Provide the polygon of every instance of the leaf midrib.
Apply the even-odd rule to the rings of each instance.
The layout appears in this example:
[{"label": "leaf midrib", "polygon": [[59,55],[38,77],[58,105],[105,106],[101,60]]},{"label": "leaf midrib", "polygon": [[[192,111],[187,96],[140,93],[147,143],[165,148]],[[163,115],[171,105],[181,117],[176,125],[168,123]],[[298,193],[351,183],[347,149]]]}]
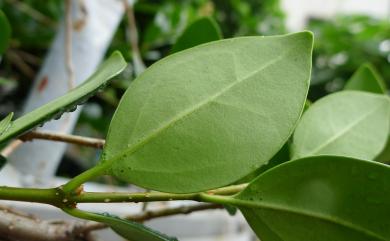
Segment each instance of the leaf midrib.
[{"label": "leaf midrib", "polygon": [[[182,119],[190,115],[199,109],[210,103],[217,98],[228,91],[235,86],[241,83],[250,78],[256,74],[264,70],[283,59],[285,57],[296,48],[292,48],[288,51],[287,51],[268,62],[258,69],[249,73],[249,74],[245,76],[241,79],[231,83],[224,88],[208,98],[191,107],[186,109],[156,129],[148,136],[137,143],[132,147],[121,152],[120,154],[116,155],[106,161],[114,162],[122,157],[122,156],[131,154],[152,140],[165,130],[169,128]],[[234,66],[236,65],[234,61]]]},{"label": "leaf midrib", "polygon": [[319,145],[318,147],[313,150],[308,152],[309,153],[302,153],[294,158],[296,159],[303,156],[311,156],[316,154],[338,139],[344,136],[349,131],[359,124],[371,115],[376,112],[380,109],[382,108],[382,106],[378,106],[380,107],[375,108],[367,113],[361,117],[352,122],[339,132],[335,135],[326,140],[323,144]]}]

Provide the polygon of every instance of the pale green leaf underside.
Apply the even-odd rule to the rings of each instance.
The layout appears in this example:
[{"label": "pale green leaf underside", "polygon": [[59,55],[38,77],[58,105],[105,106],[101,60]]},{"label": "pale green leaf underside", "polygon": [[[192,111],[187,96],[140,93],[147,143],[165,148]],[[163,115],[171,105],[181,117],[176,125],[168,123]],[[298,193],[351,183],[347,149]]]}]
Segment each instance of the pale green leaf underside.
[{"label": "pale green leaf underside", "polygon": [[111,123],[103,155],[101,160],[113,162],[111,173],[121,179],[150,189],[168,192],[193,192],[226,185],[239,179],[267,162],[283,145],[291,133],[302,111],[308,88],[311,65],[312,35],[306,32],[282,36],[266,37],[245,37],[218,41],[192,48],[167,57],[151,67],[133,82],[123,97]]},{"label": "pale green leaf underside", "polygon": [[153,230],[139,223],[134,222],[122,219],[114,216],[108,215],[94,214],[94,218],[106,224],[118,234],[124,238],[128,240],[135,241],[177,241],[176,238],[169,237],[163,234]]},{"label": "pale green leaf underside", "polygon": [[338,155],[370,160],[374,159],[381,151],[386,143],[389,131],[390,111],[390,102],[388,96],[357,91],[343,91],[326,96],[315,103],[304,113],[294,133],[292,147],[292,153],[293,159],[309,156],[322,155]]},{"label": "pale green leaf underside", "polygon": [[245,207],[240,208],[248,222],[262,241],[300,241],[304,240],[319,241],[385,241],[390,240],[390,222],[389,218],[390,210],[390,170],[388,166],[374,162],[341,157],[319,156],[291,161],[276,167],[261,175],[249,185],[247,189],[238,194],[235,198],[239,200],[245,200],[255,208]]},{"label": "pale green leaf underside", "polygon": [[104,87],[110,79],[121,72],[127,65],[121,54],[118,52],[114,52],[103,64],[99,66],[97,71],[87,80],[85,82],[68,93],[52,101],[47,104],[32,111],[12,122],[11,125],[6,132],[0,135],[0,143],[4,142],[25,132],[30,130],[38,125],[48,121],[63,113],[74,109],[77,105],[82,103],[91,96],[95,94],[95,92]]},{"label": "pale green leaf underside", "polygon": [[380,94],[384,94],[387,92],[385,83],[381,76],[378,74],[374,67],[370,64],[364,64],[359,68],[347,82],[344,88],[346,90],[355,90],[366,91]]},{"label": "pale green leaf underside", "polygon": [[0,121],[0,137],[10,126],[10,124],[13,116],[13,112],[11,113],[9,113],[4,119]]}]

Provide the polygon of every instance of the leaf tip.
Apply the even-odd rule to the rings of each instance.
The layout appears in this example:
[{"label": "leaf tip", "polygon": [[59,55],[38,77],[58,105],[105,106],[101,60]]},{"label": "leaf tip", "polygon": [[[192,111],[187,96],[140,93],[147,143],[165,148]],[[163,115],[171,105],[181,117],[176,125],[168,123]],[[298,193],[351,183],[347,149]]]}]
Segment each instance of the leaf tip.
[{"label": "leaf tip", "polygon": [[127,67],[127,63],[123,56],[119,50],[115,50],[110,56],[110,58],[118,59],[119,64],[125,67],[126,65]]}]

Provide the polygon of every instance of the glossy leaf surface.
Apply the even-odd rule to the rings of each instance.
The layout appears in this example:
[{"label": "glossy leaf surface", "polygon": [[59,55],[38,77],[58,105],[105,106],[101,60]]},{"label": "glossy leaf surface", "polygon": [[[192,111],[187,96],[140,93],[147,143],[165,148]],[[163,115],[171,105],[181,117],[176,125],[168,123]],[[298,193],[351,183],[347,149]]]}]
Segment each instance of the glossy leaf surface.
[{"label": "glossy leaf surface", "polygon": [[289,137],[302,111],[307,93],[311,66],[312,34],[307,31],[283,36],[263,37],[244,37],[213,42],[189,49],[167,57],[152,66],[135,80],[124,95],[112,120],[103,154],[102,161],[112,162],[110,173],[121,179],[149,189],[170,192],[194,192],[227,185],[248,174],[267,162],[279,150]]},{"label": "glossy leaf surface", "polygon": [[171,53],[178,52],[201,44],[221,39],[222,35],[221,31],[218,25],[215,20],[209,17],[205,17],[197,20],[188,26],[182,34],[177,40],[175,44],[172,48]]},{"label": "glossy leaf surface", "polygon": [[349,79],[344,88],[346,90],[358,90],[371,92],[381,94],[385,94],[386,92],[386,86],[384,81],[382,78],[371,64],[364,64],[355,72],[353,76]]},{"label": "glossy leaf surface", "polygon": [[68,93],[28,113],[12,122],[8,130],[0,136],[0,143],[8,140],[13,137],[15,137],[37,126],[38,125],[60,116],[65,112],[74,110],[78,104],[82,104],[84,102],[107,84],[108,80],[121,72],[127,65],[121,54],[119,52],[115,52],[105,61],[91,77],[82,84],[75,88]]},{"label": "glossy leaf surface", "polygon": [[326,155],[337,155],[353,157],[361,159],[373,160],[381,151],[384,147],[389,133],[390,109],[390,104],[388,96],[357,91],[342,91],[325,97],[314,103],[303,115],[294,133],[292,147],[292,158],[296,159],[307,156]]},{"label": "glossy leaf surface", "polygon": [[106,224],[118,234],[128,240],[135,241],[177,241],[177,238],[172,238],[151,229],[139,223],[134,222],[122,219],[114,216],[109,215],[93,214],[101,217],[95,217],[95,219],[99,219],[99,221]]},{"label": "glossy leaf surface", "polygon": [[11,35],[11,29],[10,24],[6,16],[2,10],[0,10],[0,55],[4,53],[4,52],[8,46]]},{"label": "glossy leaf surface", "polygon": [[343,157],[322,156],[306,158],[288,162],[269,170],[261,175],[244,190],[234,198],[245,201],[245,205],[239,207],[252,228],[262,241],[300,241],[304,240],[317,241],[383,241],[390,240],[390,216],[390,167],[376,162],[358,160]]}]

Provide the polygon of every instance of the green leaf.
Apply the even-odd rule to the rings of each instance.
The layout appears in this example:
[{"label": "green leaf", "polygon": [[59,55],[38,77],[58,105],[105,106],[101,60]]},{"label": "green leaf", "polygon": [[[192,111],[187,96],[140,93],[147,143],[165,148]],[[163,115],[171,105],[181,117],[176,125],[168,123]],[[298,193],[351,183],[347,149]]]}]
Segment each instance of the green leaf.
[{"label": "green leaf", "polygon": [[4,119],[0,121],[0,138],[2,134],[10,127],[12,118],[14,113],[12,112],[8,114]]},{"label": "green leaf", "polygon": [[137,241],[177,241],[176,238],[169,237],[165,235],[151,229],[139,223],[126,220],[107,214],[93,214],[96,215],[95,220],[99,219],[99,221],[106,224],[118,234],[128,240]]},{"label": "green leaf", "polygon": [[6,49],[7,49],[11,35],[11,27],[9,22],[6,16],[2,10],[0,10],[0,55],[3,54]]},{"label": "green leaf", "polygon": [[384,80],[382,78],[376,70],[371,64],[364,64],[355,72],[351,78],[352,79],[349,79],[344,88],[346,90],[358,90],[371,92],[381,94],[386,94],[387,90]]},{"label": "green leaf", "polygon": [[303,115],[294,133],[292,147],[292,159],[296,159],[307,156],[326,155],[338,155],[370,160],[374,159],[381,151],[386,143],[389,131],[390,111],[390,101],[387,96],[357,91],[342,91],[327,96],[314,103]]},{"label": "green leaf", "polygon": [[[270,160],[268,163],[262,166],[256,170],[238,181],[237,183],[246,183],[250,182],[257,177],[262,173],[274,167],[290,160],[290,155],[289,151],[290,147],[289,142],[288,142],[283,145],[283,146]],[[306,104],[305,107],[306,109]]]},{"label": "green leaf", "polygon": [[220,29],[218,25],[215,20],[209,17],[204,17],[195,21],[187,27],[183,33],[181,34],[172,48],[171,53],[178,52],[201,44],[213,41],[222,39],[222,34]]},{"label": "green leaf", "polygon": [[[380,75],[376,70],[371,64],[364,64],[357,70],[350,80],[346,83],[345,89],[352,89],[371,92],[381,94],[387,94],[385,82]],[[388,138],[387,143],[382,151],[374,160],[381,162],[386,163],[390,162],[390,138]]]},{"label": "green leaf", "polygon": [[4,142],[12,138],[22,134],[37,126],[54,118],[58,118],[65,112],[74,110],[80,104],[84,103],[88,98],[92,96],[98,91],[105,87],[109,79],[120,73],[126,66],[126,63],[119,52],[114,52],[98,69],[91,77],[82,84],[63,96],[56,99],[43,106],[38,108],[15,120],[7,131],[0,136],[0,143]]},{"label": "green leaf", "polygon": [[319,156],[291,161],[276,167],[262,174],[245,189],[235,197],[235,202],[244,215],[251,227],[262,241],[300,241],[304,240],[317,241],[385,241],[390,240],[390,187],[390,167],[376,162],[365,161],[343,157]]},{"label": "green leaf", "polygon": [[375,159],[375,161],[381,162],[384,163],[390,164],[390,139],[389,137],[385,146],[381,152]]},{"label": "green leaf", "polygon": [[152,66],[134,81],[124,95],[112,120],[102,158],[112,175],[124,180],[152,190],[181,193],[195,192],[226,185],[234,182],[263,165],[279,151],[290,135],[296,124],[302,111],[307,93],[311,66],[312,34],[307,31],[283,36],[263,37],[246,37],[230,39],[213,42],[192,48],[167,57]]}]

